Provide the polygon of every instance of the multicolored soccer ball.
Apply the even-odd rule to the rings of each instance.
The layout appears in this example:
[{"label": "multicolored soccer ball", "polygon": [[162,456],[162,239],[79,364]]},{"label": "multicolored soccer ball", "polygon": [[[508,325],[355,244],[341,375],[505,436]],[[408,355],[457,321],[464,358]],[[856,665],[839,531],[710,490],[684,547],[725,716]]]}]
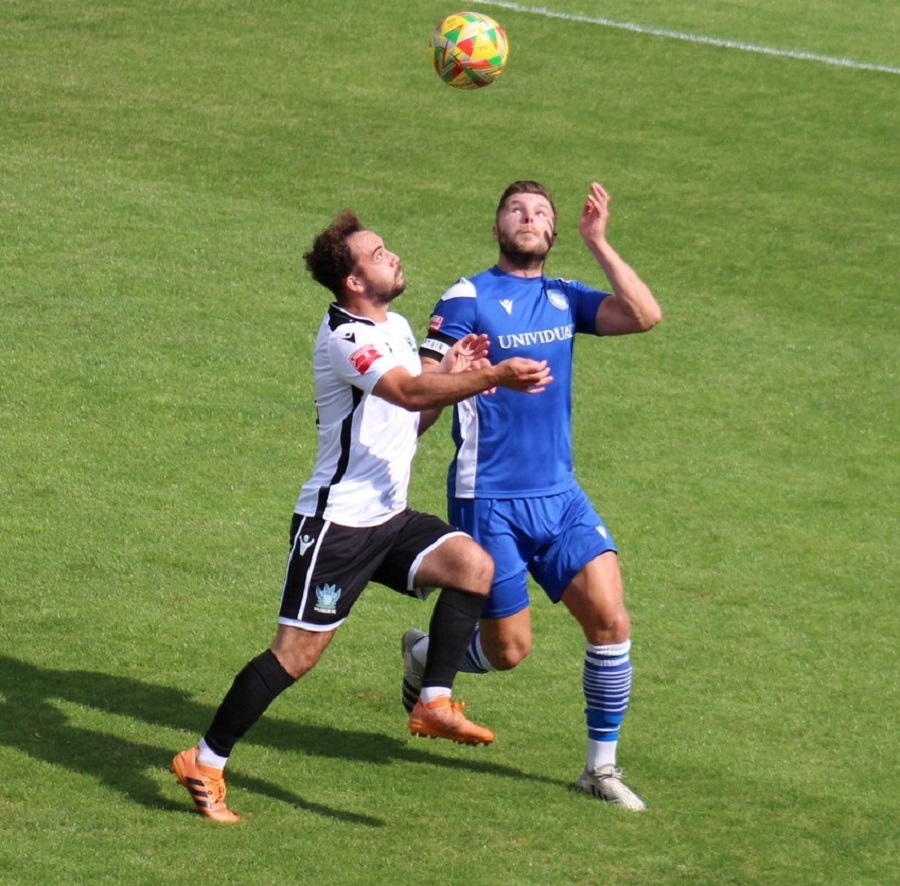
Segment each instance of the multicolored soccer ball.
[{"label": "multicolored soccer ball", "polygon": [[490,85],[503,71],[508,59],[509,49],[506,34],[497,22],[483,14],[471,12],[460,12],[448,16],[438,22],[432,39],[434,68],[445,84],[458,89],[474,89]]}]

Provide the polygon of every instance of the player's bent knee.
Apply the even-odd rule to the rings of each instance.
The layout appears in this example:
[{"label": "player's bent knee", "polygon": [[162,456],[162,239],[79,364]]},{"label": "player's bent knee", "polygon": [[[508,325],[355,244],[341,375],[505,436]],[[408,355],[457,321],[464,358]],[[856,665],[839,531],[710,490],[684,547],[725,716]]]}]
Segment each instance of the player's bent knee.
[{"label": "player's bent knee", "polygon": [[498,671],[512,670],[522,662],[528,655],[531,650],[514,649],[516,650],[505,650],[499,654],[499,660],[491,662]]},{"label": "player's bent knee", "polygon": [[530,653],[532,649],[532,640],[529,636],[516,638],[492,649],[488,653],[488,658],[495,669],[499,671],[511,670],[521,663]]},{"label": "player's bent knee", "polygon": [[460,586],[471,592],[480,596],[486,596],[489,592],[494,577],[494,560],[480,545],[471,540],[460,552]]},{"label": "player's bent knee", "polygon": [[484,595],[487,595],[491,587],[494,578],[495,566],[493,559],[487,552],[479,548],[479,554],[475,566],[477,570],[477,587],[483,590]]}]

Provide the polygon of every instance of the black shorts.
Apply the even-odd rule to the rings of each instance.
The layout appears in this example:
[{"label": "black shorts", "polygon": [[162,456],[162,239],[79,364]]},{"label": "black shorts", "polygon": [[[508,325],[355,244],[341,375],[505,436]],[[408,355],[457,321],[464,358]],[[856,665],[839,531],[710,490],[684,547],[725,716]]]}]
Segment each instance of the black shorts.
[{"label": "black shorts", "polygon": [[347,617],[352,607],[370,581],[374,581],[407,595],[424,598],[431,589],[415,587],[415,575],[423,558],[450,536],[466,534],[437,517],[408,509],[379,526],[364,528],[346,527],[317,518],[295,514],[291,526],[291,546],[279,614],[279,623],[319,631],[336,629]]}]

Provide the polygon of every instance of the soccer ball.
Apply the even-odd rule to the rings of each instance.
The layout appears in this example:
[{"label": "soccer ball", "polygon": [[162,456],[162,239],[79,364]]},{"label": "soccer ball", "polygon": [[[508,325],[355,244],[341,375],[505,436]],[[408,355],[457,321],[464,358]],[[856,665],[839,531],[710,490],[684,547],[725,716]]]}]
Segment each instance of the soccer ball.
[{"label": "soccer ball", "polygon": [[486,15],[470,12],[460,12],[448,16],[438,22],[432,39],[434,68],[443,82],[457,89],[473,89],[490,85],[502,72],[508,60],[509,50],[505,32],[496,21]]}]

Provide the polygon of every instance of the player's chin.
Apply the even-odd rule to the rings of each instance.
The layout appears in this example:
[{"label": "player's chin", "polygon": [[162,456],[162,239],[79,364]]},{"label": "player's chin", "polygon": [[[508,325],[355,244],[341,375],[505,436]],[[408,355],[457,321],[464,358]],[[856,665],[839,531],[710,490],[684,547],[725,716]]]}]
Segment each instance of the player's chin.
[{"label": "player's chin", "polygon": [[549,246],[552,242],[552,234],[534,232],[525,235],[519,239],[518,244],[519,250],[522,254],[527,255],[543,256],[547,253]]}]

